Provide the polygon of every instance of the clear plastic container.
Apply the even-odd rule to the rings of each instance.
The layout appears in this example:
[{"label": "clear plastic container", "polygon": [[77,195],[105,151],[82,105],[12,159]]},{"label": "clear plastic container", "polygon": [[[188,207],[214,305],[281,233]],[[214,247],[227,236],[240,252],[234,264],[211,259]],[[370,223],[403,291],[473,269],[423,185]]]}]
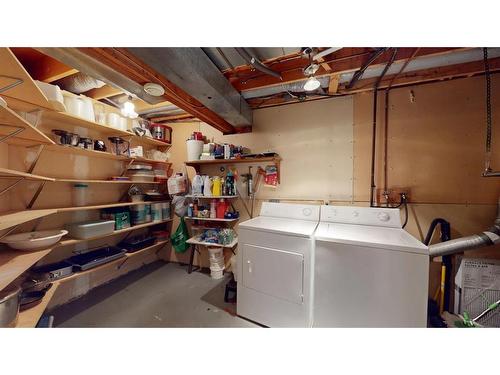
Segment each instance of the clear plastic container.
[{"label": "clear plastic container", "polygon": [[89,189],[87,184],[74,184],[73,187],[73,204],[76,206],[84,206],[88,205],[89,197]]}]

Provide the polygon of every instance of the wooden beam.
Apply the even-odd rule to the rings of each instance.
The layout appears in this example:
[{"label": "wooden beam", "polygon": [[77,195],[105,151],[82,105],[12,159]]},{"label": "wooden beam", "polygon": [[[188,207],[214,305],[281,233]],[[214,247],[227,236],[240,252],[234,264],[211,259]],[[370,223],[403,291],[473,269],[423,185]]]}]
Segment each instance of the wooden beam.
[{"label": "wooden beam", "polygon": [[148,82],[153,82],[162,85],[165,89],[164,99],[168,101],[217,129],[225,134],[231,134],[236,132],[235,128],[221,117],[206,107],[201,103],[176,86],[131,54],[124,48],[79,48],[80,51],[96,59],[105,64],[109,67],[142,85]]},{"label": "wooden beam", "polygon": [[[240,70],[237,77],[229,71],[224,74],[238,91],[244,91],[263,87],[279,85],[288,82],[300,81],[304,79],[303,68],[309,63],[308,59],[302,58],[293,59],[268,65],[272,69],[280,73],[283,79],[283,82],[276,78],[248,68],[246,71]],[[373,49],[369,48],[344,48],[332,53],[326,62],[332,68],[329,72],[321,65],[315,76],[319,77],[336,73],[344,73],[358,70],[366,61]],[[416,57],[445,54],[464,49],[464,48],[433,48],[421,48]],[[405,60],[411,56],[415,49],[413,48],[399,48],[395,62]],[[387,51],[375,60],[371,66],[384,65],[390,58],[392,51]]]},{"label": "wooden beam", "polygon": [[339,85],[340,76],[339,74],[335,74],[330,76],[329,86],[328,88],[328,92],[330,95],[335,94],[337,93]]},{"label": "wooden beam", "polygon": [[97,88],[92,89],[84,93],[83,94],[96,100],[98,100],[110,97],[124,93],[123,92],[123,91],[112,86],[108,85],[104,85],[103,87]]},{"label": "wooden beam", "polygon": [[62,63],[32,48],[22,48],[12,48],[11,50],[25,68],[30,74],[33,79],[39,80],[48,83],[50,83],[74,74],[79,71]]}]

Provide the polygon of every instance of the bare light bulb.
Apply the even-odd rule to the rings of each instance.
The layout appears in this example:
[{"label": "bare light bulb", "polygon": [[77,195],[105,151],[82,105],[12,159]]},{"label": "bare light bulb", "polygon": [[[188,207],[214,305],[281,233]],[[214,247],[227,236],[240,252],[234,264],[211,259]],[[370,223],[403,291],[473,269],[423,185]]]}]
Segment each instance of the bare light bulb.
[{"label": "bare light bulb", "polygon": [[135,111],[135,105],[130,101],[126,101],[123,105],[121,111],[122,115],[128,117],[133,118],[137,117],[137,113]]},{"label": "bare light bulb", "polygon": [[305,83],[303,88],[304,88],[305,91],[313,91],[319,88],[321,84],[319,80],[313,76],[311,76]]}]

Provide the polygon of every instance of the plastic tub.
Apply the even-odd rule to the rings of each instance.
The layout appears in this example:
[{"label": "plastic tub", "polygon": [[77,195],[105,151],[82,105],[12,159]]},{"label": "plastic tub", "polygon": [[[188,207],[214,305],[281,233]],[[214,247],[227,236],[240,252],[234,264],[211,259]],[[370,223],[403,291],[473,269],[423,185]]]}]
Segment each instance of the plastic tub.
[{"label": "plastic tub", "polygon": [[146,219],[146,204],[139,204],[141,205],[132,206],[130,207],[131,217],[131,224],[134,225],[143,224],[147,222]]},{"label": "plastic tub", "polygon": [[100,236],[104,236],[110,234],[114,231],[115,225],[115,220],[98,220],[96,221],[89,221],[70,224],[66,226],[68,230],[71,237],[78,239],[86,239]]},{"label": "plastic tub", "polygon": [[187,140],[187,160],[190,161],[195,161],[200,160],[200,157],[202,153],[204,142],[201,140]]},{"label": "plastic tub", "polygon": [[162,220],[167,220],[171,218],[170,207],[170,202],[163,202],[162,205]]}]

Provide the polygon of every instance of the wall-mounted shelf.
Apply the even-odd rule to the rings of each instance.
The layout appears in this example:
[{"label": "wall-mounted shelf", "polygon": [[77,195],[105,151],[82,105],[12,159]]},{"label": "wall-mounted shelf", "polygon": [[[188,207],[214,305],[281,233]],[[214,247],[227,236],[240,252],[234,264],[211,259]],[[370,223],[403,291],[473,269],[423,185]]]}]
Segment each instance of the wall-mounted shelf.
[{"label": "wall-mounted shelf", "polygon": [[78,147],[74,147],[57,145],[52,145],[45,148],[47,150],[65,154],[80,155],[90,157],[109,159],[127,162],[133,161],[136,162],[146,163],[162,165],[166,166],[170,166],[172,162],[166,161],[160,161],[149,159],[143,157],[139,157],[131,158],[124,156],[120,155],[116,155],[109,152],[104,152],[92,150],[83,149]]},{"label": "wall-mounted shelf", "polygon": [[32,252],[24,252],[13,250],[0,250],[0,290],[4,289],[9,284],[37,262],[49,253],[50,253],[51,249],[46,249]]},{"label": "wall-mounted shelf", "polygon": [[275,163],[279,163],[282,159],[278,156],[271,157],[258,157],[235,159],[225,159],[205,160],[189,161],[185,162],[186,165],[194,167],[196,169],[203,165],[214,165],[231,164],[252,163],[256,164],[261,163],[266,163],[270,162]]},{"label": "wall-mounted shelf", "polygon": [[192,217],[187,216],[183,219],[190,220],[211,221],[214,222],[234,222],[239,220],[239,218],[228,219],[224,218],[210,218]]},{"label": "wall-mounted shelf", "polygon": [[108,136],[117,136],[130,139],[137,142],[159,147],[170,147],[171,144],[154,139],[150,137],[141,137],[128,131],[119,130],[111,127],[84,119],[65,112],[44,111],[42,115],[42,120],[41,120],[45,127],[50,127],[53,129],[60,129],[72,131],[74,127],[80,127],[98,132]]},{"label": "wall-mounted shelf", "polygon": [[4,142],[8,144],[24,146],[33,146],[43,144],[54,144],[54,142],[43,133],[29,123],[12,110],[6,107],[0,106],[0,142]]},{"label": "wall-mounted shelf", "polygon": [[160,241],[150,246],[132,253],[126,253],[124,257],[112,261],[82,272],[77,272],[65,278],[53,282],[51,287],[44,296],[40,304],[30,309],[20,312],[16,327],[23,328],[35,327],[52,299],[56,293],[59,286],[61,286],[70,281],[82,277],[93,274],[113,265],[121,265],[129,259],[140,256],[149,251],[167,244],[170,241],[166,240],[164,241]]},{"label": "wall-mounted shelf", "polygon": [[57,213],[57,209],[37,209],[33,210],[12,211],[3,213],[0,216],[0,230],[4,230],[17,225],[21,224],[40,218],[53,214]]},{"label": "wall-mounted shelf", "polygon": [[162,182],[152,181],[154,182],[148,181],[118,181],[110,180],[80,179],[63,179],[58,178],[54,180],[56,181],[55,182],[78,183],[97,184],[127,184],[131,185],[148,184],[156,184],[154,185],[162,184]]},{"label": "wall-mounted shelf", "polygon": [[134,202],[114,203],[97,205],[85,206],[76,206],[61,208],[56,208],[57,213],[70,212],[80,211],[87,210],[95,210],[99,209],[119,207],[134,206],[143,204],[158,203],[165,203],[162,201],[158,201],[160,202]]},{"label": "wall-mounted shelf", "polygon": [[12,178],[16,179],[19,178],[32,181],[55,181],[55,179],[54,178],[37,175],[29,173],[22,172],[10,169],[4,168],[0,168],[0,178]]},{"label": "wall-mounted shelf", "polygon": [[189,244],[193,245],[209,247],[217,247],[228,248],[232,248],[236,246],[238,242],[238,238],[236,237],[231,243],[226,245],[214,243],[212,243],[200,241],[198,237],[192,237],[185,242]]},{"label": "wall-mounted shelf", "polygon": [[41,302],[37,305],[29,309],[20,312],[18,317],[18,321],[15,327],[18,328],[32,328],[36,326],[47,306],[54,295],[59,285],[58,281],[53,282],[51,287],[46,293]]},{"label": "wall-mounted shelf", "polygon": [[186,195],[187,198],[196,199],[236,199],[240,197],[238,195],[224,196],[210,196],[192,195]]},{"label": "wall-mounted shelf", "polygon": [[9,48],[0,48],[0,89],[11,86],[12,87],[0,93],[0,95],[4,96],[7,102],[11,105],[9,98],[22,102],[29,103],[34,106],[52,110],[52,106],[48,100],[16,57]]},{"label": "wall-mounted shelf", "polygon": [[172,219],[165,220],[136,225],[131,227],[119,230],[116,230],[109,234],[94,237],[86,239],[76,239],[70,238],[62,240],[55,245],[55,247],[60,247],[72,245],[104,238],[129,232],[139,229],[145,228],[160,224],[167,223],[172,221]]}]

